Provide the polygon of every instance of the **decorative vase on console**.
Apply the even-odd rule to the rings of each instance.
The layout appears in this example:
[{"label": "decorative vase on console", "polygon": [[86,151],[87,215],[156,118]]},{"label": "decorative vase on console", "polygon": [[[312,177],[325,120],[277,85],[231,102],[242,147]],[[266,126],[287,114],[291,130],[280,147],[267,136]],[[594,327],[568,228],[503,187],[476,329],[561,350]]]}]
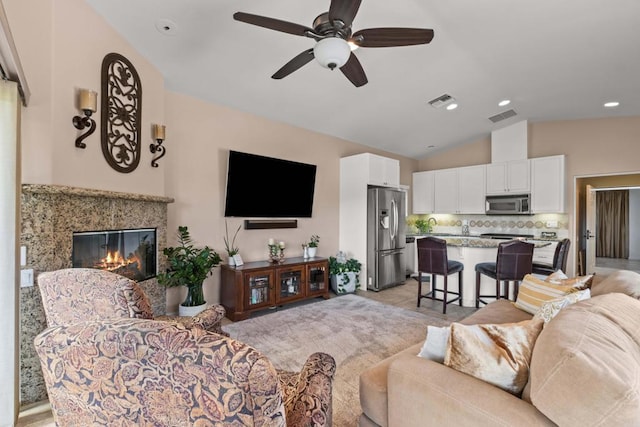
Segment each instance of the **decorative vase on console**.
[{"label": "decorative vase on console", "polygon": [[270,262],[275,263],[282,263],[284,260],[284,255],[285,243],[282,241],[276,244],[274,239],[270,238],[268,243],[269,253],[269,258]]}]

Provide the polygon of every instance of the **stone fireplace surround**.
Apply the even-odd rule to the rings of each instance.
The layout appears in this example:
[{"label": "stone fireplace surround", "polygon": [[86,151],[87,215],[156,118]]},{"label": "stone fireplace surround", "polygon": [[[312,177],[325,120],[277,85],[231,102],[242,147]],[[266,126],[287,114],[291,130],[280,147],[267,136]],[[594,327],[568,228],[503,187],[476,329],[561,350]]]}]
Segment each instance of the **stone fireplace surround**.
[{"label": "stone fireplace surround", "polygon": [[[23,184],[21,198],[21,222],[20,245],[27,247],[27,264],[21,269],[34,268],[36,280],[38,273],[71,267],[72,232],[142,228],[157,228],[157,253],[161,254],[167,243],[167,204],[174,202],[172,198],[50,185]],[[47,327],[39,290],[37,285],[20,289],[20,390],[21,406],[47,399],[47,395],[39,361],[33,343],[35,336]],[[149,298],[155,315],[166,314],[166,290],[153,278],[139,283]],[[164,270],[165,265],[159,256],[158,271]]]}]

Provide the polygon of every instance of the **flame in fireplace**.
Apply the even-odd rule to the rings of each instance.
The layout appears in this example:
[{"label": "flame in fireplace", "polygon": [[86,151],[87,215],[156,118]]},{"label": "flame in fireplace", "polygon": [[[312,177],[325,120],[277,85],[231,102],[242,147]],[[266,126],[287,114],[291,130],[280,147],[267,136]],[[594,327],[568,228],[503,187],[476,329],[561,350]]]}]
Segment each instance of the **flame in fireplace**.
[{"label": "flame in fireplace", "polygon": [[136,269],[142,264],[138,256],[132,253],[126,260],[118,251],[112,252],[109,251],[106,257],[101,259],[99,263],[94,267],[101,269],[109,271],[113,271],[118,272],[124,268],[132,267]]}]

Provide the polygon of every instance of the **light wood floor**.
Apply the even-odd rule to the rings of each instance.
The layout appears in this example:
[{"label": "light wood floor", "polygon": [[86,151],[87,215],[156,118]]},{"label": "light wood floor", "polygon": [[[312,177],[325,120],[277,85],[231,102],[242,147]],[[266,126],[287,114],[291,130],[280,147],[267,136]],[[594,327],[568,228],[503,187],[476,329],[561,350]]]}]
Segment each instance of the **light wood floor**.
[{"label": "light wood floor", "polygon": [[629,270],[633,271],[640,272],[640,260],[632,260],[626,259],[614,258],[596,257],[596,267],[607,268],[619,270]]},{"label": "light wood floor", "polygon": [[[453,322],[458,321],[472,313],[477,309],[474,308],[461,307],[456,303],[452,303],[447,306],[447,315],[442,315],[442,302],[425,299],[421,299],[421,307],[417,307],[417,294],[418,290],[417,281],[413,279],[407,279],[405,284],[385,289],[379,292],[369,291],[357,291],[355,294],[387,304],[410,310],[440,317],[449,320]],[[17,427],[46,427],[54,425],[50,409],[48,402],[41,402],[23,408],[18,422]],[[254,315],[264,315],[269,313],[268,309],[260,313],[255,313]],[[223,321],[223,326],[232,322],[225,318]],[[293,304],[279,309],[284,309],[294,306]],[[313,300],[303,302],[306,303],[313,303]],[[332,293],[332,297],[340,297]]]}]

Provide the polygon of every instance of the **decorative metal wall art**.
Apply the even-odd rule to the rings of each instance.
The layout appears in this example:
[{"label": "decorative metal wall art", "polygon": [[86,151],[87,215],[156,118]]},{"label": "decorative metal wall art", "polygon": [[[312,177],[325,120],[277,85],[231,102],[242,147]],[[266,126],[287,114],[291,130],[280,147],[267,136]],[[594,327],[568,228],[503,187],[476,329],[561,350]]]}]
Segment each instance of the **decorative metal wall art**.
[{"label": "decorative metal wall art", "polygon": [[101,132],[102,139],[101,144],[104,157],[112,168],[119,172],[128,173],[136,169],[140,161],[141,147],[140,141],[142,89],[139,75],[130,61],[120,54],[110,53],[103,58],[101,75],[102,83],[101,105],[102,109]]}]

